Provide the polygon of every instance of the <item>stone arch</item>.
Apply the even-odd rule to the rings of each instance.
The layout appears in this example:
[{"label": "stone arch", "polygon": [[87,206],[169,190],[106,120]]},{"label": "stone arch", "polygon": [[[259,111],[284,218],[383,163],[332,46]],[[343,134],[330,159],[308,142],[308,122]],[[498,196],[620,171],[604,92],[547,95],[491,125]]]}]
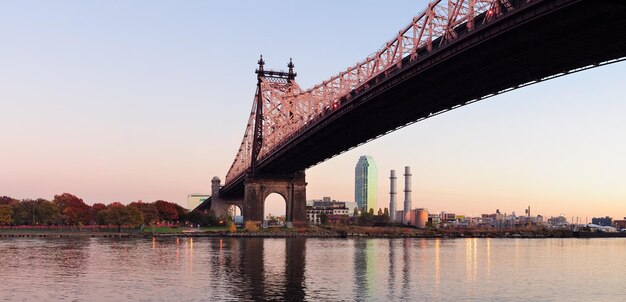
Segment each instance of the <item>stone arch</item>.
[{"label": "stone arch", "polygon": [[245,180],[244,185],[243,215],[245,221],[249,221],[260,224],[263,222],[265,214],[264,211],[264,204],[266,199],[270,194],[275,193],[279,194],[286,202],[286,226],[291,227],[294,222],[299,225],[306,225],[306,185],[304,171],[290,175],[276,175],[272,176],[268,175],[249,177]]},{"label": "stone arch", "polygon": [[265,200],[264,198],[263,203],[263,215],[264,225],[271,226],[284,226],[286,221],[287,213],[287,197],[282,194],[277,192],[266,194]]},{"label": "stone arch", "polygon": [[243,208],[241,204],[238,204],[232,203],[228,205],[228,214],[232,217],[237,216],[241,216],[243,212],[242,213]]}]

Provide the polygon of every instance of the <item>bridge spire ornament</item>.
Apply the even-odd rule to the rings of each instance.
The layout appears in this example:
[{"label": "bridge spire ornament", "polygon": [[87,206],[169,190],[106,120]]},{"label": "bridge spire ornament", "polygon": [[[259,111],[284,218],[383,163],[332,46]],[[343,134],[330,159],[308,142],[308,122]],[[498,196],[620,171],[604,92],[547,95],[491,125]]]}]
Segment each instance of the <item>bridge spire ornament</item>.
[{"label": "bridge spire ornament", "polygon": [[288,79],[290,82],[294,80],[296,75],[293,70],[295,66],[292,61],[292,58],[290,58],[290,60],[287,66],[289,68],[288,71]]},{"label": "bridge spire ornament", "polygon": [[261,53],[260,58],[257,63],[258,63],[259,67],[259,74],[262,74],[263,72],[263,67],[265,64],[265,60],[264,62],[263,58]]}]

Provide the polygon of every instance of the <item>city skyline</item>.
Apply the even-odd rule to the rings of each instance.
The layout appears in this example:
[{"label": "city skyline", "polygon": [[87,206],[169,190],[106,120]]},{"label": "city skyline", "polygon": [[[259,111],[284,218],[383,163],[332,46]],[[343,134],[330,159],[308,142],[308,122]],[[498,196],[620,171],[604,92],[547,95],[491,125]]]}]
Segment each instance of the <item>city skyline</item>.
[{"label": "city skyline", "polygon": [[[187,194],[210,192],[210,180],[215,174],[223,179],[239,144],[254,92],[256,59],[262,52],[269,68],[285,69],[289,58],[293,57],[300,85],[309,87],[373,52],[426,6],[426,1],[404,1],[404,7],[414,7],[414,11],[364,5],[355,8],[364,18],[355,18],[351,36],[336,30],[345,22],[344,16],[355,10],[354,5],[332,2],[322,5],[271,2],[263,5],[248,1],[249,12],[232,3],[187,2],[183,7],[156,2],[146,11],[147,2],[107,4],[101,3],[74,3],[71,7],[76,14],[68,15],[69,4],[40,3],[37,10],[26,3],[8,3],[0,14],[0,37],[9,42],[0,52],[1,75],[0,98],[5,116],[0,122],[3,145],[1,153],[0,194],[18,198],[49,198],[67,191],[84,199],[87,203],[168,200],[184,206]],[[307,199],[331,196],[340,200],[353,199],[353,165],[361,154],[370,154],[378,160],[378,192],[388,192],[387,171],[407,165],[413,167],[413,206],[434,209],[458,209],[457,213],[476,213],[495,208],[523,209],[529,205],[550,217],[563,213],[567,217],[626,216],[626,189],[623,184],[626,145],[621,138],[626,125],[622,79],[626,66],[622,63],[574,74],[510,92],[437,116],[386,135],[307,170]],[[269,37],[250,37],[252,47],[219,48],[219,44],[242,45],[233,33],[244,33],[254,27],[256,14],[281,16],[267,26],[278,26],[285,20],[301,26],[281,32],[264,32]],[[329,50],[324,45],[340,42],[352,46]],[[370,24],[368,16],[375,16],[385,22]],[[315,16],[324,15],[327,22],[317,23]],[[290,11],[309,11],[311,16],[295,14]],[[378,205],[388,203],[381,193]],[[311,38],[300,38],[301,31]]]}]

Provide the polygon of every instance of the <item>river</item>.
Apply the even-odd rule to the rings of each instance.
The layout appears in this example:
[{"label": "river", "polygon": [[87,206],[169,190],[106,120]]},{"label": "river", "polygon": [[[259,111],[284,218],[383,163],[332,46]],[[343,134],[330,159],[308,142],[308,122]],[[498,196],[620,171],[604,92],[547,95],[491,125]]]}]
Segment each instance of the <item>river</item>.
[{"label": "river", "polygon": [[0,301],[217,301],[268,300],[351,301],[576,301],[626,300],[626,239],[321,239],[172,238],[160,239],[58,238],[0,238]]}]

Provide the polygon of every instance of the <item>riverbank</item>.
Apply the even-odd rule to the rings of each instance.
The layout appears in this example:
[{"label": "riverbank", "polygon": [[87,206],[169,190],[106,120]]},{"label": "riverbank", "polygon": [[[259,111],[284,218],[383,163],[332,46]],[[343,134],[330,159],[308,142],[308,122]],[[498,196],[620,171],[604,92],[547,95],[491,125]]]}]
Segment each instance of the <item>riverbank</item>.
[{"label": "riverbank", "polygon": [[123,230],[119,232],[110,231],[80,230],[4,229],[0,230],[0,238],[67,238],[78,237],[101,238],[157,238],[182,237],[245,238],[626,238],[626,233],[580,232],[575,232],[570,230],[550,229],[483,229],[479,230],[457,229],[450,230],[436,229],[429,229],[423,230],[404,227],[372,227],[350,226],[328,226],[328,227],[280,228],[261,229],[255,232],[250,232],[240,229],[235,232],[230,232],[222,228],[209,228],[205,229],[183,228],[161,229],[155,230],[147,227],[143,230]]}]

